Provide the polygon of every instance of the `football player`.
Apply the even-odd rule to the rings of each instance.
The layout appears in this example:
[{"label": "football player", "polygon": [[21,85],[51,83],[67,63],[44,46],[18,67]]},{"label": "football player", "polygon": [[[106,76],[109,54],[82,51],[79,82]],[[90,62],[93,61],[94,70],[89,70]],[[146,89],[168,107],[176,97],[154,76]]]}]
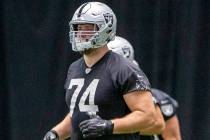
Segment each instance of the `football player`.
[{"label": "football player", "polygon": [[[165,121],[165,128],[163,132],[160,135],[148,136],[148,129],[147,129],[140,131],[140,140],[181,140],[181,136],[180,131],[178,118],[176,114],[176,111],[178,107],[178,105],[177,101],[164,92],[160,90],[152,88],[152,94],[155,99],[156,103],[156,110],[159,112],[160,109]],[[135,61],[134,56],[134,50],[131,44],[125,39],[121,37],[117,36],[116,36],[114,41],[109,42],[108,45],[109,49],[121,55],[131,61],[138,66],[138,63]]]},{"label": "football player", "polygon": [[67,76],[65,85],[66,91],[66,101],[70,111],[62,121],[45,134],[44,140],[60,140],[71,136],[71,140],[81,140],[85,139],[90,140],[139,140],[138,132],[145,129],[150,128],[151,132],[158,132],[162,130],[164,125],[157,125],[156,117],[156,113],[152,98],[150,84],[146,76],[140,68],[136,68],[133,63],[108,49],[107,43],[115,38],[117,19],[111,8],[104,4],[99,2],[88,2],[81,5],[74,14],[70,23],[70,31],[69,36],[73,51],[80,52],[84,56],[70,65]]}]

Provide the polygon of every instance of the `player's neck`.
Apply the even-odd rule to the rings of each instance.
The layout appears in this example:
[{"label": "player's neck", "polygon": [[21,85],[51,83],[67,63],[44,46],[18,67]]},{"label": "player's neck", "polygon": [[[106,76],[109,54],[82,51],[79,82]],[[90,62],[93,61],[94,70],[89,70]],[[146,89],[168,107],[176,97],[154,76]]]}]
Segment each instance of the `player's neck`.
[{"label": "player's neck", "polygon": [[84,58],[85,62],[88,67],[91,67],[103,57],[109,50],[107,47],[101,47],[99,48],[95,49],[90,53],[88,54],[84,54]]}]

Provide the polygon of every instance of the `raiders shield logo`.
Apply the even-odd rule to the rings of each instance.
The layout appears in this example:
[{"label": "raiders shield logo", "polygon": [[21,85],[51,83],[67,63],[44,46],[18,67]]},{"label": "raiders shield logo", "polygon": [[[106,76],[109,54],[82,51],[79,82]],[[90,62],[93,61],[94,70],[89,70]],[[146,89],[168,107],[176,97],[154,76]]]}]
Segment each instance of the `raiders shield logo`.
[{"label": "raiders shield logo", "polygon": [[124,54],[125,57],[128,58],[129,58],[131,53],[129,48],[127,48],[123,47],[122,50]]},{"label": "raiders shield logo", "polygon": [[90,73],[91,69],[92,68],[86,68],[85,71],[86,74]]},{"label": "raiders shield logo", "polygon": [[173,109],[172,105],[170,104],[165,104],[167,105],[162,105],[161,108],[162,113],[166,116],[168,116],[172,115],[174,110]]},{"label": "raiders shield logo", "polygon": [[105,13],[107,14],[103,14],[104,18],[106,22],[107,23],[111,23],[112,26],[113,22],[113,15],[109,13]]}]

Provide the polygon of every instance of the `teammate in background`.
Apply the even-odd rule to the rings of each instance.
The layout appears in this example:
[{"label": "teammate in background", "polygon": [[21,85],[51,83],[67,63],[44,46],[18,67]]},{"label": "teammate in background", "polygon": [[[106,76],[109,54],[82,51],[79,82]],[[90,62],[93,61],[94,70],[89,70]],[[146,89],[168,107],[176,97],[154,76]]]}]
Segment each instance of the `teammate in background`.
[{"label": "teammate in background", "polygon": [[70,43],[71,41],[73,51],[80,52],[84,56],[70,65],[67,76],[65,85],[66,91],[66,101],[70,111],[68,115],[59,124],[54,127],[45,135],[44,140],[60,140],[71,136],[71,140],[81,140],[85,139],[90,140],[139,140],[138,132],[145,129],[149,128],[151,133],[156,132],[160,132],[163,128],[164,124],[157,124],[155,107],[153,103],[149,81],[141,69],[134,67],[134,64],[108,49],[107,43],[115,38],[117,18],[111,9],[105,4],[97,2],[88,2],[81,5],[74,14],[70,23]]},{"label": "teammate in background", "polygon": [[[157,111],[160,109],[164,118],[166,125],[165,129],[164,130],[161,135],[147,136],[145,135],[148,135],[147,130],[141,131],[140,132],[141,135],[140,140],[181,140],[181,136],[180,131],[178,118],[176,114],[176,111],[178,107],[178,103],[174,99],[164,92],[160,90],[156,89],[152,89],[152,94],[156,101],[156,107]],[[131,44],[125,39],[121,37],[117,36],[116,36],[114,41],[109,42],[108,45],[109,49],[123,56],[131,61],[138,66],[138,63],[135,61],[134,56],[134,50]]]},{"label": "teammate in background", "polygon": [[157,101],[158,105],[159,105],[165,121],[166,122],[166,126],[162,134],[155,137],[158,137],[154,140],[181,140],[181,136],[180,132],[179,121],[177,116],[176,113],[178,106],[178,105],[177,101],[164,92],[158,89],[156,89],[152,88],[152,95],[154,96]]},{"label": "teammate in background", "polygon": [[138,66],[139,66],[137,62],[136,63],[134,56],[135,58],[134,53],[134,49],[128,40],[125,39],[119,36],[115,36],[115,40],[111,41],[107,44],[108,48],[114,52],[121,55],[122,56],[126,58],[130,61],[137,65]]}]

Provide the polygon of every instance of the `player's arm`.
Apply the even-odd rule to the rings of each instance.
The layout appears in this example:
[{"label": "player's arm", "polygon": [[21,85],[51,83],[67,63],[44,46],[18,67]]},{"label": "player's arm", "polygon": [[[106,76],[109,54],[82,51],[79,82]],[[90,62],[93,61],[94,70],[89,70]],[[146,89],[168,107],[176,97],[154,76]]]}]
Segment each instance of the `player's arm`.
[{"label": "player's arm", "polygon": [[162,136],[164,139],[165,140],[181,140],[181,136],[180,131],[179,123],[178,119],[176,115],[174,115],[174,116],[166,121],[166,127],[163,132],[162,135]]},{"label": "player's arm", "polygon": [[64,119],[58,124],[53,128],[51,129],[54,130],[58,133],[59,137],[61,140],[69,137],[71,132],[71,120],[70,113],[68,113]]},{"label": "player's arm", "polygon": [[59,138],[55,139],[58,140],[56,139],[61,140],[63,140],[69,137],[70,137],[71,131],[71,120],[70,113],[68,113],[62,121],[54,127],[48,132],[47,133],[44,138],[44,140],[55,140],[51,138],[49,137],[53,137],[55,136],[51,136],[54,135]]},{"label": "player's arm", "polygon": [[156,118],[155,116],[156,120],[155,125],[151,127],[146,128],[143,130],[141,130],[140,134],[143,135],[149,135],[158,134],[162,134],[160,133],[164,130],[165,126],[165,122],[159,106],[156,104],[155,106],[156,114]]},{"label": "player's arm", "polygon": [[113,132],[115,134],[130,133],[142,131],[148,128],[150,128],[150,132],[153,133],[160,133],[164,126],[164,123],[157,127],[156,126],[156,117],[157,113],[152,99],[151,93],[148,91],[136,91],[123,95],[124,99],[129,108],[132,112],[124,117],[120,118],[113,119],[112,122],[114,123],[114,127]]},{"label": "player's arm", "polygon": [[[101,116],[95,115],[91,115],[91,119],[82,121],[79,126],[84,138],[91,137],[99,137],[103,135],[116,134],[125,134],[138,132],[145,129],[150,127],[151,129],[155,128],[156,123],[156,119],[155,117],[156,113],[152,97],[149,91],[137,91],[129,93],[128,93],[123,96],[125,101],[131,112],[125,116],[120,118],[115,118],[111,120],[105,120],[100,117]],[[150,133],[152,133],[163,130],[161,129],[163,128],[157,128]]]}]

